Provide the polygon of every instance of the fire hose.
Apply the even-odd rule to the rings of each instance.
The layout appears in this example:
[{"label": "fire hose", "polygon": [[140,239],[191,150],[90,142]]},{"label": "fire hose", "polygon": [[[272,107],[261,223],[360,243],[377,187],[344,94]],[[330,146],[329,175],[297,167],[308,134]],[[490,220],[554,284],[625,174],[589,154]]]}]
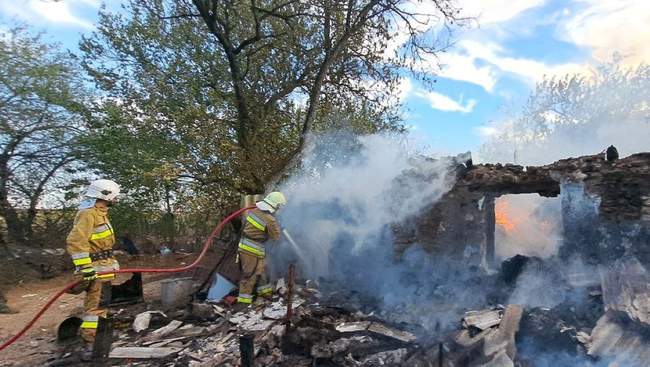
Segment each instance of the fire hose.
[{"label": "fire hose", "polygon": [[[219,223],[212,231],[205,242],[202,250],[198,257],[190,264],[182,267],[172,268],[136,268],[115,270],[102,272],[98,272],[97,275],[128,273],[174,273],[183,272],[196,267],[205,255],[217,234],[219,234],[225,224],[226,224],[246,210],[252,209],[255,207],[247,207],[235,211]],[[82,279],[69,283],[54,295],[25,326],[21,331],[0,346],[0,351],[5,349],[23,336],[56,300],[80,283]]]}]

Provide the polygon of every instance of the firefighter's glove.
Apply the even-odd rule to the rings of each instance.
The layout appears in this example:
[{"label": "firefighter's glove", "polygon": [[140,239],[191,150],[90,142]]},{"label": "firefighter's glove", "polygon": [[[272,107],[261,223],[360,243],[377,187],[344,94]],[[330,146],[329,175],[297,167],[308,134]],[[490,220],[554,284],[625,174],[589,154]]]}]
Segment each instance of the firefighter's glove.
[{"label": "firefighter's glove", "polygon": [[90,266],[86,266],[81,268],[80,273],[84,281],[91,281],[96,279],[97,277],[94,267]]}]

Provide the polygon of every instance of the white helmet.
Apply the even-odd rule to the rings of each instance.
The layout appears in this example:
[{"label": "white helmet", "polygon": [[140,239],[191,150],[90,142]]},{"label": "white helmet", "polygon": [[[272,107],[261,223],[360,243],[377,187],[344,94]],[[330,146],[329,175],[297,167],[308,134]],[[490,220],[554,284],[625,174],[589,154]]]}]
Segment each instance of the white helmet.
[{"label": "white helmet", "polygon": [[120,192],[120,186],[113,181],[104,179],[94,180],[90,184],[83,195],[88,198],[100,199],[105,200],[111,202],[115,201]]},{"label": "white helmet", "polygon": [[256,203],[257,208],[261,210],[266,211],[273,213],[279,209],[287,203],[286,199],[284,195],[280,192],[272,192],[265,197],[262,201]]}]

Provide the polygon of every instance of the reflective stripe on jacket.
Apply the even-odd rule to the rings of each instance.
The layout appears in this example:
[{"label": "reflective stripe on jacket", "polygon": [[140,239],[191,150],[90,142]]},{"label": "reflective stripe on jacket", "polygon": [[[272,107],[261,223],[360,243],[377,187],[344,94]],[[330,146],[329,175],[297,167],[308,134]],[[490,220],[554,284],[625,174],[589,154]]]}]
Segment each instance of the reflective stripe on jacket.
[{"label": "reflective stripe on jacket", "polygon": [[[114,258],[103,259],[92,262],[90,254],[112,249],[115,242],[115,235],[108,218],[108,208],[103,208],[94,207],[78,211],[74,221],[73,227],[66,240],[67,246],[67,252],[71,255],[73,263],[77,268],[86,265],[91,265],[95,268],[97,272],[115,270],[119,269],[119,265]],[[109,279],[115,276],[108,274],[98,277],[102,279]]]},{"label": "reflective stripe on jacket", "polygon": [[274,215],[256,208],[246,212],[243,230],[243,236],[257,242],[263,243],[270,239],[271,240],[278,240],[280,237],[280,227]]},{"label": "reflective stripe on jacket", "polygon": [[262,244],[247,238],[242,237],[238,245],[239,251],[248,253],[260,258],[265,257],[265,252],[264,248]]}]

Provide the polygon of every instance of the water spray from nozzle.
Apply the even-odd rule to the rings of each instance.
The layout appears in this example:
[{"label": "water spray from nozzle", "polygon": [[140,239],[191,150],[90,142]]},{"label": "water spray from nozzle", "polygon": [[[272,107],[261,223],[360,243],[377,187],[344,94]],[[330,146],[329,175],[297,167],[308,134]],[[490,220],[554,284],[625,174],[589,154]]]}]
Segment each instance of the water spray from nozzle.
[{"label": "water spray from nozzle", "polygon": [[287,230],[288,229],[283,229],[282,232],[287,240],[292,245],[293,249],[298,257],[304,262],[305,264],[308,259],[306,255],[303,250],[299,247],[290,234]]}]

